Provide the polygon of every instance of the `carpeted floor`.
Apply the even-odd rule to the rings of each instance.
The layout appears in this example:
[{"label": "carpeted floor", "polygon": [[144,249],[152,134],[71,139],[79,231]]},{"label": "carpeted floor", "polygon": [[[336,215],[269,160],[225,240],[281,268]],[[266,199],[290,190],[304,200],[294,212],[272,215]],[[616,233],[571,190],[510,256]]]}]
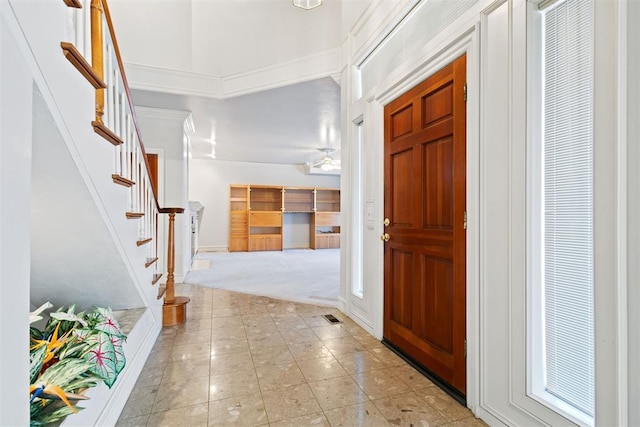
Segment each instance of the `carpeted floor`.
[{"label": "carpeted floor", "polygon": [[291,249],[283,251],[222,253],[208,252],[196,254],[196,260],[210,261],[208,268],[192,270],[184,279],[184,283],[209,287],[318,305],[337,306],[340,283],[340,249],[330,249],[315,250],[308,249]]}]

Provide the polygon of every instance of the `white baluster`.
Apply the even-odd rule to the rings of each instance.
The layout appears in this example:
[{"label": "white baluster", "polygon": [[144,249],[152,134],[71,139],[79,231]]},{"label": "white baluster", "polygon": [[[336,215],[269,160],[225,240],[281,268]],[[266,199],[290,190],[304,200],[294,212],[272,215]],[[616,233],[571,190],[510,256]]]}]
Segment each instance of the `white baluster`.
[{"label": "white baluster", "polygon": [[64,41],[74,43],[75,45],[75,36],[76,32],[75,23],[75,10],[72,8],[67,8],[66,11],[65,18],[64,33],[63,38],[64,36]]},{"label": "white baluster", "polygon": [[121,100],[120,85],[120,81],[117,70],[117,65],[114,69],[114,85],[113,89],[114,97],[114,119],[113,126],[112,130],[116,135],[121,136],[120,122],[120,104]]},{"label": "white baluster", "polygon": [[91,15],[90,0],[83,0],[83,7],[81,11],[83,26],[83,33],[82,35],[84,40],[83,42],[84,50],[82,51],[85,58],[90,62],[92,57],[91,44]]}]

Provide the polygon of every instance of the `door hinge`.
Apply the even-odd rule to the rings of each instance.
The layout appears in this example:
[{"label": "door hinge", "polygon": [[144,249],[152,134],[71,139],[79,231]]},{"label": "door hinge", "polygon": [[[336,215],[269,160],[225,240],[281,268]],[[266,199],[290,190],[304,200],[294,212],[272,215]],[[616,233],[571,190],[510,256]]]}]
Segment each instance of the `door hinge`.
[{"label": "door hinge", "polygon": [[467,341],[465,338],[464,345],[464,356],[466,359],[467,355]]},{"label": "door hinge", "polygon": [[463,227],[466,231],[467,227],[467,211],[464,212],[463,225]]},{"label": "door hinge", "polygon": [[463,96],[464,102],[467,102],[467,84],[465,81],[463,88]]}]

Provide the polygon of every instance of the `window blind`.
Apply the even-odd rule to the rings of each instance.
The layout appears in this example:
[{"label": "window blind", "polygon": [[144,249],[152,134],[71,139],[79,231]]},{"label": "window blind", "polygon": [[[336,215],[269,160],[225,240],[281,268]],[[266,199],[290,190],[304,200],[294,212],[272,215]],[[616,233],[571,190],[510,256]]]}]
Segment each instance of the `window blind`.
[{"label": "window blind", "polygon": [[543,106],[544,110],[543,153],[543,277],[545,390],[591,417],[594,413],[594,350],[593,179],[593,51],[593,0],[564,0],[544,10],[544,85]]}]

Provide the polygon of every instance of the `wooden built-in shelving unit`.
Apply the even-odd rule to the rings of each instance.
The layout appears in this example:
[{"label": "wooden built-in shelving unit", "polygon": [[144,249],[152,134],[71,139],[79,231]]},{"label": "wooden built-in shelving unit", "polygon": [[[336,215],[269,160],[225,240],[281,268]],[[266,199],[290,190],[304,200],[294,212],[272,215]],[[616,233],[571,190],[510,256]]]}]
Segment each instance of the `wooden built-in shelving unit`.
[{"label": "wooden built-in shelving unit", "polygon": [[283,233],[284,215],[302,213],[310,214],[311,218],[309,233],[310,241],[309,245],[311,249],[340,248],[340,190],[308,187],[288,187],[257,185],[230,185],[230,204],[229,251],[259,251],[283,249]]}]

